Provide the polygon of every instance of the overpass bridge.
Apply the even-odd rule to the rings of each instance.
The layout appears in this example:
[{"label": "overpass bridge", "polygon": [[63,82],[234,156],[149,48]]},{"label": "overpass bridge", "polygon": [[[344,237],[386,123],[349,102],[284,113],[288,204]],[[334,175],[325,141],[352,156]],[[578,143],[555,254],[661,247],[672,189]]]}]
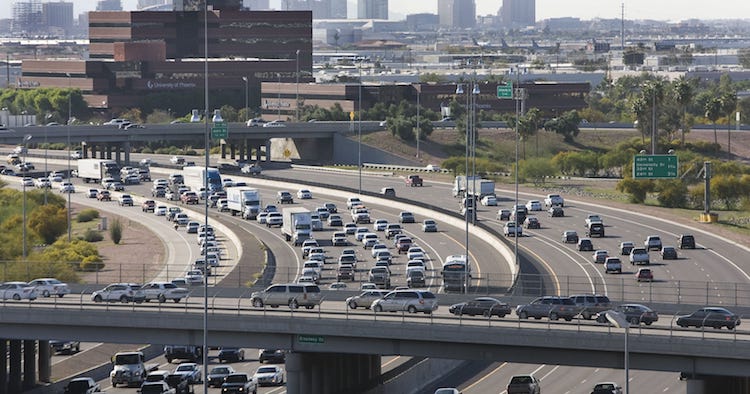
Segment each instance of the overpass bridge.
[{"label": "overpass bridge", "polygon": [[[624,368],[625,335],[623,331],[588,321],[566,322],[472,319],[459,319],[454,317],[381,313],[352,313],[319,308],[308,312],[282,309],[251,309],[240,300],[212,299],[208,313],[209,342],[213,346],[231,346],[287,349],[291,351],[287,363],[288,393],[359,392],[380,374],[380,355],[395,355],[612,368]],[[6,304],[0,309],[3,339],[24,340],[43,338],[66,338],[114,343],[173,343],[202,345],[202,309],[194,298],[190,305],[102,305],[73,300],[68,303],[54,300],[46,303]],[[748,372],[750,368],[750,331],[684,330],[669,326],[630,330],[628,348],[631,369],[680,372],[687,377],[700,377],[696,384],[710,383],[714,393],[716,387],[744,387],[721,392],[748,392]]]},{"label": "overpass bridge", "polygon": [[[0,144],[22,144],[23,137],[30,134],[29,144],[54,143],[69,143],[73,146],[82,146],[83,158],[96,157],[116,160],[120,162],[130,163],[130,153],[133,145],[152,142],[164,141],[174,144],[203,146],[206,130],[205,123],[179,123],[177,124],[150,124],[140,128],[119,129],[115,126],[32,126],[0,130]],[[275,152],[274,157],[283,158],[289,157],[315,161],[330,161],[336,153],[334,140],[346,133],[359,131],[359,124],[355,122],[305,122],[301,123],[286,123],[286,127],[246,127],[244,123],[228,123],[228,138],[221,140],[222,158],[230,157],[238,160],[257,161],[261,160],[261,152],[266,151],[265,160],[270,160],[272,151]],[[363,121],[361,127],[363,132],[382,130],[379,122]],[[256,155],[252,156],[254,150]]]}]

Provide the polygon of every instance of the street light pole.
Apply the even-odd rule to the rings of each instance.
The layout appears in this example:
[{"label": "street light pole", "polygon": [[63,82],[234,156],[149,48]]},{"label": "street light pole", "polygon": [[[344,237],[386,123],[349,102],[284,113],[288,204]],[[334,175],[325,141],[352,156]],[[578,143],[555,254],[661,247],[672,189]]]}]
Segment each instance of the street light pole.
[{"label": "street light pole", "polygon": [[361,137],[362,107],[362,62],[360,59],[359,66],[359,76],[358,99],[358,173],[359,183],[358,190],[360,196],[362,193],[362,151],[361,147],[362,143]]},{"label": "street light pole", "polygon": [[421,84],[418,80],[417,91],[417,97],[416,120],[416,158],[419,159],[420,155],[420,139],[421,135],[420,112],[420,108]]},{"label": "street light pole", "polygon": [[246,121],[250,119],[249,115],[248,102],[248,77],[246,76],[242,77],[242,78],[245,83],[245,108],[246,114],[245,112],[246,117]]},{"label": "street light pole", "polygon": [[476,140],[477,136],[476,121],[476,111],[477,99],[480,92],[476,79],[476,73],[474,76],[473,88],[471,94],[471,121],[470,125],[471,135],[471,148],[472,170],[472,189],[475,196],[472,196],[474,209],[475,211],[471,218],[474,225],[476,224],[476,203],[477,205],[476,196]]},{"label": "street light pole", "polygon": [[[465,174],[464,189],[465,189],[463,197],[465,202],[464,207],[465,235],[465,252],[466,262],[464,276],[464,292],[468,293],[468,284],[469,280],[468,269],[470,263],[469,260],[469,208],[468,204],[469,198],[468,194],[469,166],[469,100],[470,92],[466,91],[466,121],[465,152]],[[456,89],[456,95],[464,95],[464,90],[463,85],[459,83]],[[472,214],[475,214],[475,207],[473,203],[471,209]]]},{"label": "street light pole", "polygon": [[278,80],[277,83],[277,120],[281,120],[281,73],[277,73]]},{"label": "street light pole", "polygon": [[624,347],[624,380],[625,394],[629,394],[629,352],[628,341],[630,324],[624,314],[620,312],[612,310],[604,312],[606,319],[613,325],[619,328],[625,328]]},{"label": "street light pole", "polygon": [[[66,124],[68,153],[67,162],[67,182],[70,183],[71,169],[71,154],[70,131],[70,124],[72,116],[71,95],[72,95],[71,84],[71,73],[66,73],[68,81],[69,92],[68,93],[68,116]],[[70,244],[72,237],[71,214],[71,196],[72,192],[68,191],[67,196],[67,229],[68,241]]]},{"label": "street light pole", "polygon": [[[26,280],[30,280],[30,269],[29,264],[27,258],[27,251],[26,208],[26,184],[24,180],[22,188],[23,188],[23,202],[22,211],[23,215],[22,242],[22,256],[26,266],[27,275]],[[28,134],[23,137],[23,162],[24,166],[20,169],[25,169],[27,149],[27,143],[33,137]]]},{"label": "street light pole", "polygon": [[[208,25],[207,21],[208,17],[208,0],[204,4],[204,137],[205,157],[204,190],[208,194],[208,180],[207,173],[209,165],[209,154],[210,144],[208,119],[209,103],[208,90],[209,86],[208,81]],[[208,295],[208,265],[204,268],[203,326],[202,360],[203,364],[203,393],[208,394]],[[208,196],[206,194],[204,210],[204,222],[206,234],[208,233],[208,221],[209,215],[208,206]],[[208,243],[204,241],[204,256],[208,258]]]},{"label": "street light pole", "polygon": [[300,51],[298,48],[296,51],[296,74],[295,72],[296,80],[296,84],[295,88],[296,88],[295,111],[295,121],[299,123],[299,72],[300,74],[299,65],[299,59]]}]

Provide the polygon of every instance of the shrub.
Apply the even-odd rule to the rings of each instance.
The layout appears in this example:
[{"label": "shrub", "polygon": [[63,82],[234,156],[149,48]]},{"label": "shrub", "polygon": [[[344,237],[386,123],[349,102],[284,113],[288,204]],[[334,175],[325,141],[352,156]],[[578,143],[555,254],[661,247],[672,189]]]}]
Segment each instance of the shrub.
[{"label": "shrub", "polygon": [[671,180],[669,181],[664,181],[659,183],[658,188],[658,194],[657,199],[660,205],[665,207],[672,208],[685,207],[687,203],[687,186],[680,180]]},{"label": "shrub", "polygon": [[89,256],[82,261],[80,265],[80,271],[86,271],[91,272],[100,270],[104,268],[105,264],[98,259],[94,258],[94,256]]},{"label": "shrub", "polygon": [[109,230],[110,236],[112,240],[115,244],[119,244],[122,238],[122,231],[123,233],[122,225],[119,219],[114,219],[111,225]]},{"label": "shrub", "polygon": [[98,242],[103,240],[103,235],[98,231],[92,229],[88,229],[84,234],[83,239],[88,242]]},{"label": "shrub", "polygon": [[77,216],[77,221],[81,223],[85,222],[89,222],[97,218],[99,218],[99,213],[97,210],[93,209],[83,209]]}]

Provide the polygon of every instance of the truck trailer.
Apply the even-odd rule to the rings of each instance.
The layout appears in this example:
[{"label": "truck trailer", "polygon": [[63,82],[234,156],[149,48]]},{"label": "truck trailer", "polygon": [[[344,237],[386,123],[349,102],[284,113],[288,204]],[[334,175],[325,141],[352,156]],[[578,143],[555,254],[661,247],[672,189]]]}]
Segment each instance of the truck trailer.
[{"label": "truck trailer", "polygon": [[284,208],[282,211],[282,215],[283,221],[281,229],[282,233],[287,241],[292,241],[295,246],[299,245],[311,236],[312,226],[312,221],[311,212],[304,208]]},{"label": "truck trailer", "polygon": [[121,171],[120,167],[115,160],[103,159],[79,159],[77,162],[77,176],[82,179],[86,183],[93,182],[98,183],[105,178],[113,178],[114,180],[119,182],[121,179]]},{"label": "truck trailer", "polygon": [[252,220],[256,219],[261,207],[261,200],[259,191],[257,189],[248,187],[226,187],[227,197],[227,207],[233,216],[240,214],[243,218]]}]

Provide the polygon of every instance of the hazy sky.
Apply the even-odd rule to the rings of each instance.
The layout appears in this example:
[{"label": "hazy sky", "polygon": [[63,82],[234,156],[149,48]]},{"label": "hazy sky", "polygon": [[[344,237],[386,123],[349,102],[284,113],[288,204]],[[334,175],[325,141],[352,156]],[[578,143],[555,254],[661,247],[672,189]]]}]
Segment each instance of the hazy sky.
[{"label": "hazy sky", "polygon": [[[692,18],[711,19],[750,18],[750,0],[722,0],[717,2],[701,0],[536,0],[537,19],[571,16],[583,19],[602,18],[620,18],[621,4],[625,3],[625,19],[650,19],[676,21]],[[390,14],[404,14],[419,12],[437,12],[437,0],[390,0]],[[502,0],[476,0],[479,15],[496,14]],[[72,0],[75,4],[75,15],[95,8],[96,0]],[[10,18],[12,14],[12,4],[15,0],[0,0],[0,18]],[[134,9],[138,0],[122,0],[123,7],[127,10]],[[271,0],[271,5],[278,4],[279,0]]]}]

